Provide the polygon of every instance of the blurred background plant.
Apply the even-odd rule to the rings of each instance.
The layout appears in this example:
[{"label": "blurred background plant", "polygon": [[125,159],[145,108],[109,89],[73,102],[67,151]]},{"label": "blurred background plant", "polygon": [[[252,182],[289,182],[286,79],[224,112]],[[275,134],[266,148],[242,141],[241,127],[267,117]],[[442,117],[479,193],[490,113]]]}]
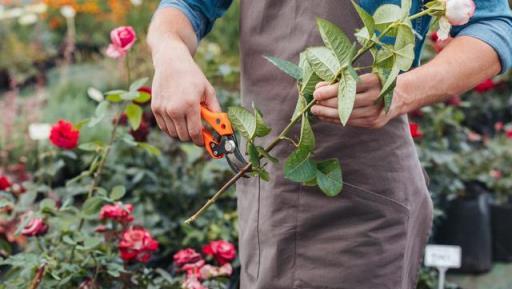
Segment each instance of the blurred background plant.
[{"label": "blurred background plant", "polygon": [[[46,136],[50,126],[62,118],[75,123],[96,113],[99,95],[114,88],[128,87],[126,67],[105,57],[111,29],[124,25],[134,26],[139,40],[130,53],[132,79],[152,76],[152,66],[148,48],[144,44],[147,27],[158,0],[47,0],[41,1],[3,0],[0,5],[0,160],[0,205],[0,255],[4,257],[37,250],[37,246],[20,233],[22,214],[30,210],[38,212],[50,204],[83,204],[87,178],[70,182],[84,171],[92,161],[92,152],[81,150],[52,153]],[[160,268],[174,277],[173,255],[179,250],[188,247],[197,249],[212,240],[224,240],[237,243],[234,191],[222,200],[192,227],[183,225],[184,219],[230,175],[224,161],[211,161],[203,150],[192,145],[175,142],[161,133],[155,125],[148,105],[143,107],[144,115],[140,127],[135,131],[123,122],[121,126],[128,138],[113,149],[104,169],[102,187],[109,192],[119,184],[124,184],[126,192],[122,202],[132,204],[137,224],[146,228],[160,245],[148,264],[149,268]],[[494,206],[502,213],[510,206],[512,191],[512,73],[486,81],[470,92],[443,103],[411,113],[411,132],[416,142],[420,158],[430,179],[430,186],[436,209],[436,229],[449,219],[450,203],[484,193],[490,195]],[[239,69],[238,28],[239,4],[236,0],[225,17],[218,21],[214,30],[200,45],[196,59],[215,87],[225,106],[239,102]],[[110,121],[93,129],[85,127],[81,130],[80,143],[107,142],[112,126]],[[424,62],[433,57],[445,44],[432,35],[427,44]],[[435,288],[435,272],[425,269],[420,276],[419,288]],[[160,155],[150,154],[133,146],[133,141],[150,143],[161,151]],[[32,278],[41,264],[35,259],[25,262],[27,278]],[[492,247],[506,257],[512,253],[498,243]],[[9,266],[0,266],[0,280],[4,280]],[[3,177],[9,178],[10,186],[2,188]],[[15,210],[6,209],[5,203],[16,203]],[[494,219],[493,228],[505,224]],[[213,284],[210,288],[222,288],[229,285]],[[512,232],[512,228],[505,226],[503,230]],[[512,244],[512,236],[504,241]],[[73,280],[71,284],[78,286],[80,282]],[[236,277],[230,286],[236,287]]]}]

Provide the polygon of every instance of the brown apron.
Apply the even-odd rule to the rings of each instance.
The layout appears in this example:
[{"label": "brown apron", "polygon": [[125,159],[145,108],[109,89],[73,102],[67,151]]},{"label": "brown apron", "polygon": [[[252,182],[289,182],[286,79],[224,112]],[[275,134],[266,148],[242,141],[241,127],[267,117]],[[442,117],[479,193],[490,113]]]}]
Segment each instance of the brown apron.
[{"label": "brown apron", "polygon": [[[415,288],[422,253],[431,227],[432,217],[432,204],[409,130],[407,118],[403,116],[395,119],[382,129],[366,129],[340,126],[316,121],[313,126],[317,138],[316,159],[337,158],[341,161],[345,183],[343,191],[338,197],[328,198],[315,188],[302,186],[284,178],[282,168],[285,159],[293,149],[291,145],[282,143],[272,153],[280,159],[279,165],[268,164],[272,179],[267,183],[254,178],[241,180],[237,185],[240,239],[241,289],[289,289],[293,288],[322,289],[410,289]],[[298,54],[306,47],[322,43],[315,24],[316,17],[325,18],[341,26],[345,31],[350,32],[361,25],[350,1],[334,0],[311,1],[301,0],[241,0],[241,43],[243,104],[249,107],[253,101],[273,128],[273,133],[262,142],[266,143],[283,129],[289,121],[296,103],[297,93],[294,82],[266,61],[262,55],[272,55],[297,62]]]}]

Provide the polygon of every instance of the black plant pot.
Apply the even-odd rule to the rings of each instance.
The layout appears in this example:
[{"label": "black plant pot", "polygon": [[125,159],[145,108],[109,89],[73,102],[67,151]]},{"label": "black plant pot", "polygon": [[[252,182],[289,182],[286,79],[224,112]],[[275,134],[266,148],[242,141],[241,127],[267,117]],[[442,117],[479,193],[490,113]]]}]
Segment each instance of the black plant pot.
[{"label": "black plant pot", "polygon": [[492,238],[493,240],[493,256],[494,260],[499,261],[508,262],[512,262],[512,204],[492,204],[491,207]]},{"label": "black plant pot", "polygon": [[436,243],[447,245],[456,245],[461,247],[462,255],[462,267],[457,271],[465,273],[481,273],[488,272],[492,266],[492,247],[490,205],[490,195],[487,193],[480,193],[470,197],[459,198],[448,202],[445,213],[446,217],[440,222],[435,239]]}]

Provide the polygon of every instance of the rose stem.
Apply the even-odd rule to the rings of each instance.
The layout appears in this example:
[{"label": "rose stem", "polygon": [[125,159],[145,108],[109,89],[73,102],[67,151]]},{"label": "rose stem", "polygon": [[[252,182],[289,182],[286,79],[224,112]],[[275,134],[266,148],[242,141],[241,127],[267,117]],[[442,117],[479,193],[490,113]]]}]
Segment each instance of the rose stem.
[{"label": "rose stem", "polygon": [[[247,172],[251,169],[251,162],[244,167],[226,183],[195,213],[189,218],[185,222],[186,224],[190,224],[195,221],[201,215],[212,205],[216,202],[219,197],[239,179]],[[306,111],[310,109],[316,102],[316,100],[312,100],[307,106],[293,117],[291,121],[281,132],[265,149],[265,151],[270,152],[280,141],[284,140],[283,136],[286,136],[292,127],[293,127]]]}]

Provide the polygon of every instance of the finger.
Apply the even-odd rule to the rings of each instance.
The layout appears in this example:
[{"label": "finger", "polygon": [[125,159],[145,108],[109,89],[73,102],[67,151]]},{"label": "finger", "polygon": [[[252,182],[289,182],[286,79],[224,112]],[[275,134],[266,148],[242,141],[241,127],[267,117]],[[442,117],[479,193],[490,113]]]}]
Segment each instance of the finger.
[{"label": "finger", "polygon": [[208,85],[205,89],[205,101],[204,101],[209,110],[213,112],[221,112],[222,110],[217,98],[216,95],[215,89],[210,85]]},{"label": "finger", "polygon": [[329,82],[323,81],[322,82],[318,82],[315,87],[315,89],[325,86],[329,85]]},{"label": "finger", "polygon": [[335,108],[339,107],[338,106],[338,98],[330,98],[330,99],[319,101],[318,102],[319,105]]},{"label": "finger", "polygon": [[162,117],[158,114],[154,113],[154,114],[157,124],[161,131],[164,131],[162,132],[167,133],[167,128],[165,124],[165,122]]},{"label": "finger", "polygon": [[176,132],[180,140],[185,142],[190,141],[190,137],[188,132],[186,118],[185,116],[180,116],[182,117],[175,118],[174,124],[176,129]]},{"label": "finger", "polygon": [[331,85],[327,85],[319,87],[315,90],[313,95],[314,97],[317,101],[322,100],[324,100],[332,98],[336,98],[338,93],[338,84],[333,84]]},{"label": "finger", "polygon": [[316,116],[321,117],[336,118],[338,117],[338,113],[337,109],[329,107],[319,105],[315,105],[311,108],[311,112]]},{"label": "finger", "polygon": [[377,90],[369,90],[362,93],[358,93],[355,100],[354,105],[355,108],[360,107],[371,106],[375,106],[375,101],[378,99],[379,95],[379,91]]},{"label": "finger", "polygon": [[380,80],[376,74],[372,73],[368,73],[364,74],[359,77],[360,79],[357,84],[357,90],[356,88],[357,93],[366,91],[372,89],[380,88]]},{"label": "finger", "polygon": [[186,117],[188,133],[192,140],[196,145],[201,146],[203,145],[203,140],[201,132],[203,127],[201,122],[200,109],[199,105],[198,105],[191,107]]},{"label": "finger", "polygon": [[352,119],[373,117],[378,117],[376,116],[380,115],[381,110],[379,107],[373,106],[366,106],[364,107],[354,108],[350,117]]},{"label": "finger", "polygon": [[169,136],[173,138],[177,138],[178,137],[174,123],[170,118],[164,117],[163,118],[166,129],[166,132]]},{"label": "finger", "polygon": [[340,122],[339,118],[335,118],[321,117],[317,117],[322,121],[327,122],[335,124],[341,124],[341,122]]}]

